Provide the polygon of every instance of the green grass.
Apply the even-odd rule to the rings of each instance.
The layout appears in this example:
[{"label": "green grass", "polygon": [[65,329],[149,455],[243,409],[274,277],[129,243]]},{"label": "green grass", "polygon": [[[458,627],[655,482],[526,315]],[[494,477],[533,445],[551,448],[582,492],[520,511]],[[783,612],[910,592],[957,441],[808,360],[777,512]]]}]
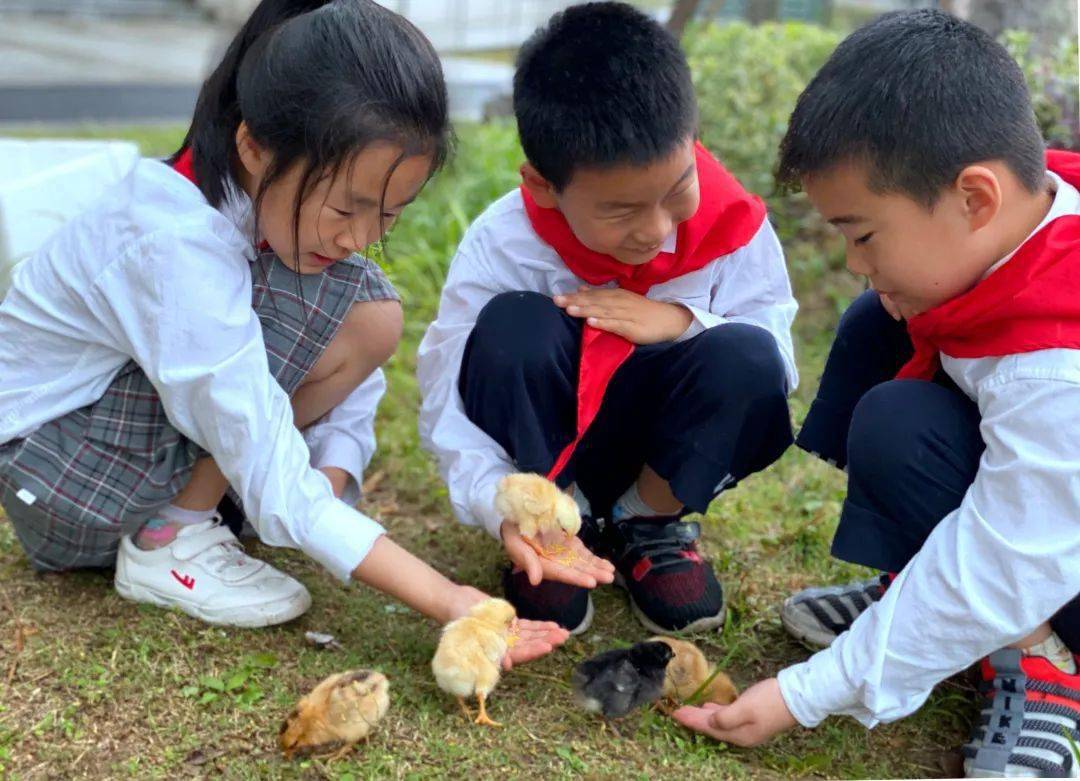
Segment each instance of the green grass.
[{"label": "green grass", "polygon": [[[508,674],[493,697],[492,715],[507,726],[495,732],[466,726],[452,699],[437,690],[427,667],[438,637],[435,624],[361,586],[343,587],[299,553],[256,546],[254,551],[302,580],[313,593],[314,607],[289,626],[256,631],[211,629],[181,615],[126,603],[115,594],[108,574],[93,572],[39,578],[31,573],[8,524],[0,522],[0,777],[143,778],[222,776],[229,778],[506,777],[683,778],[922,777],[957,772],[955,748],[963,741],[973,708],[970,690],[949,681],[910,719],[868,731],[849,719],[832,719],[815,731],[797,730],[758,750],[741,750],[698,738],[652,712],[631,715],[616,734],[574,708],[567,685],[571,666],[588,655],[647,634],[631,617],[621,593],[599,589],[595,626],[554,655]],[[512,133],[501,127],[465,127],[457,162],[429,187],[388,241],[387,267],[404,295],[408,319],[404,342],[389,366],[390,390],[379,412],[380,450],[372,469],[386,475],[363,507],[386,524],[396,540],[456,579],[495,592],[501,551],[485,534],[456,524],[430,460],[418,449],[414,350],[434,310],[449,256],[469,221],[491,200],[515,184],[518,155]],[[742,687],[807,656],[779,627],[777,604],[803,585],[849,579],[860,572],[829,559],[829,544],[844,491],[843,475],[793,449],[771,468],[719,498],[704,520],[706,547],[727,587],[732,614],[723,631],[700,645]],[[392,709],[368,743],[337,763],[285,761],[274,750],[278,725],[296,699],[325,675],[358,665],[381,669],[391,679]],[[809,216],[785,238],[794,283],[803,306],[796,328],[803,383],[791,402],[797,424],[806,413],[838,314],[859,286],[839,270],[838,251]],[[163,155],[175,149],[181,130],[106,128],[78,134],[133,138],[147,154]],[[308,648],[302,636],[309,629],[333,633],[345,647],[339,652]],[[16,654],[16,635],[25,635],[25,647]]]}]

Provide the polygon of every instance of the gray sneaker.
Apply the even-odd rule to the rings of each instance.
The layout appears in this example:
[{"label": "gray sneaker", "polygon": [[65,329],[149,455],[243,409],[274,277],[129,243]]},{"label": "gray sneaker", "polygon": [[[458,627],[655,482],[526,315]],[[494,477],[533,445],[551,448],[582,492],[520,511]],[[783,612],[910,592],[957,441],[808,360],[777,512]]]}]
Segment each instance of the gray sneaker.
[{"label": "gray sneaker", "polygon": [[815,649],[829,646],[836,637],[849,629],[856,618],[881,598],[892,579],[890,575],[882,574],[871,579],[838,586],[808,588],[788,598],[783,604],[780,611],[781,622],[788,633],[801,642]]}]

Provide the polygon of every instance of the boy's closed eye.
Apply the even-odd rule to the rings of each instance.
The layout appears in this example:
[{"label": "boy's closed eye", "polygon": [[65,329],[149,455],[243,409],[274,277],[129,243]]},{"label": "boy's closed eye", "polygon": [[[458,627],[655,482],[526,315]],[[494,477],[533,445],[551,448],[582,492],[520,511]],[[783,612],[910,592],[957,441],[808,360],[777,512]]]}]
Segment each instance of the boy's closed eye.
[{"label": "boy's closed eye", "polygon": [[855,239],[853,243],[856,245],[864,245],[874,236],[874,232],[869,232]]}]

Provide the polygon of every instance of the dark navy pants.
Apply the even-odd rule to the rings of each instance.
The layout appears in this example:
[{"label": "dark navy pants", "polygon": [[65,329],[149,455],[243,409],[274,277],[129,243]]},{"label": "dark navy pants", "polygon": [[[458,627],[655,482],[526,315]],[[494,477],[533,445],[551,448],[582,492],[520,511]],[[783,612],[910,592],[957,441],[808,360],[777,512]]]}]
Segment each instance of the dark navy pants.
[{"label": "dark navy pants", "polygon": [[[784,364],[774,339],[764,328],[734,323],[714,327],[685,342],[639,346],[612,378],[599,413],[558,480],[564,487],[576,481],[597,515],[608,515],[613,502],[635,481],[646,463],[670,484],[673,492],[689,511],[703,512],[716,494],[774,462],[792,442]],[[464,353],[458,385],[467,415],[506,450],[519,470],[546,474],[575,434],[576,400],[582,321],[566,314],[547,297],[530,291],[496,295],[481,311]]]},{"label": "dark navy pants", "polygon": [[[818,392],[797,440],[798,446],[848,470],[848,492],[831,552],[838,558],[889,572],[899,572],[920,548],[939,521],[957,508],[975,477],[984,445],[979,431],[980,417],[977,407],[942,371],[932,382],[892,379],[913,352],[904,324],[893,320],[884,310],[876,293],[868,291],[855,300],[840,321]],[[1080,596],[1051,620],[1054,629],[1074,653],[1080,653]]]}]

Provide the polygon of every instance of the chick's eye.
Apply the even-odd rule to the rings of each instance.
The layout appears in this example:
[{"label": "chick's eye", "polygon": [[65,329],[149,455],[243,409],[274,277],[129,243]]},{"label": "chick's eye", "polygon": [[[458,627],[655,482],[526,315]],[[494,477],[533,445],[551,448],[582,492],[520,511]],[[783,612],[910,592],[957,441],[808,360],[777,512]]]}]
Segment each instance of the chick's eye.
[{"label": "chick's eye", "polygon": [[864,245],[872,238],[874,234],[872,231],[868,233],[855,239],[854,244],[859,246]]}]

